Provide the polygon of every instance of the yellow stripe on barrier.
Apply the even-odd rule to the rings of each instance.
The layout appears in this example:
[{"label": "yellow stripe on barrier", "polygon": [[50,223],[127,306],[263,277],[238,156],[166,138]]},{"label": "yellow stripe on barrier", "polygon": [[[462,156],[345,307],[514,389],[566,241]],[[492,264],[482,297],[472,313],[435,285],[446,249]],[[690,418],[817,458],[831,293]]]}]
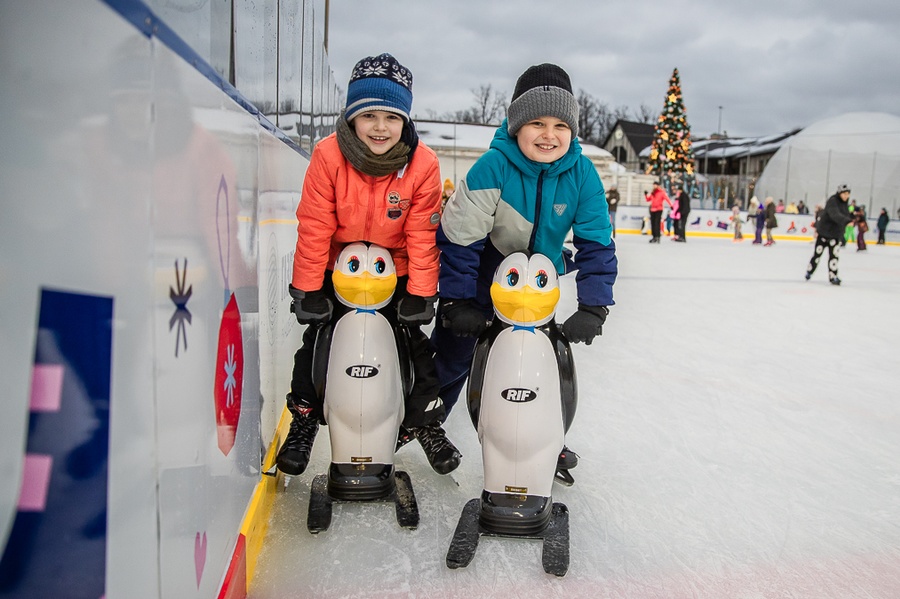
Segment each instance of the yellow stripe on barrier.
[{"label": "yellow stripe on barrier", "polygon": [[266,452],[262,465],[262,474],[250,501],[240,529],[246,540],[246,573],[247,587],[251,585],[259,555],[262,549],[268,529],[268,525],[276,494],[279,490],[284,488],[284,475],[274,467],[278,449],[289,430],[291,419],[291,415],[285,406],[280,419],[274,437]]},{"label": "yellow stripe on barrier", "polygon": [[289,224],[295,226],[299,223],[296,218],[292,219],[275,219],[267,219],[259,221],[259,226],[263,226],[281,224]]}]

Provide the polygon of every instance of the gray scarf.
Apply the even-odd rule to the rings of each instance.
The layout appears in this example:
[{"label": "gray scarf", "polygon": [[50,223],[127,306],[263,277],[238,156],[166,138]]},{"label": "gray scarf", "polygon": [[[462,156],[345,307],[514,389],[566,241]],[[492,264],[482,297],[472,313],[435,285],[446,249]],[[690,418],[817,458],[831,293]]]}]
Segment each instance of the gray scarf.
[{"label": "gray scarf", "polygon": [[404,141],[400,141],[386,153],[382,155],[375,155],[356,134],[342,114],[337,120],[336,131],[339,148],[344,157],[358,170],[367,175],[379,177],[391,174],[403,168],[408,162],[411,148]]}]

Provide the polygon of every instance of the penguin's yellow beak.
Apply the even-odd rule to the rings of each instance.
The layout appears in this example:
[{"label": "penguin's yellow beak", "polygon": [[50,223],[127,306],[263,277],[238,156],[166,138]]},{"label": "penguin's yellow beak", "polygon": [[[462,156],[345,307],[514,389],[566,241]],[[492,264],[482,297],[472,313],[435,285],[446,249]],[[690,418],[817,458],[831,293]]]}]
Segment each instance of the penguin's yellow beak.
[{"label": "penguin's yellow beak", "polygon": [[397,280],[396,274],[381,277],[377,277],[365,272],[360,275],[348,275],[338,271],[334,271],[332,280],[334,285],[335,293],[342,297],[347,303],[357,308],[374,308],[384,306],[395,291]]},{"label": "penguin's yellow beak", "polygon": [[549,291],[537,290],[529,286],[516,289],[506,288],[497,283],[493,283],[491,287],[491,297],[496,310],[509,321],[526,325],[547,320],[554,311],[559,300],[560,290],[556,287]]}]

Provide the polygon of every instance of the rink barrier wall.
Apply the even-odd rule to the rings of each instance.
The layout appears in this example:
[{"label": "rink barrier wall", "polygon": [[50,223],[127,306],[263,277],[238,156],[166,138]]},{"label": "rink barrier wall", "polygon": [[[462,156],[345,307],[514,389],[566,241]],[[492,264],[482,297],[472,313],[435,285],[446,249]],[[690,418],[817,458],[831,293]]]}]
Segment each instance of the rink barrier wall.
[{"label": "rink barrier wall", "polygon": [[[0,545],[24,565],[19,574],[41,585],[34,596],[65,596],[69,590],[52,587],[72,578],[45,575],[47,567],[21,545],[8,545],[20,500],[27,445],[46,432],[28,428],[33,368],[43,309],[39,298],[47,291],[111,299],[113,306],[109,399],[81,398],[63,433],[52,438],[61,465],[99,431],[108,448],[106,536],[101,542],[104,595],[110,599],[246,597],[265,537],[273,498],[284,478],[268,475],[285,428],[284,395],[302,330],[291,313],[287,291],[296,239],[296,211],[308,158],[190,53],[142,2],[89,0],[0,4],[0,34],[7,52],[0,64],[2,81],[15,81],[0,109],[5,134],[0,138],[0,197],[6,198],[0,226],[0,297],[5,311],[0,323],[0,370],[8,400],[0,403]],[[79,490],[81,483],[61,470],[48,478],[49,496]],[[54,502],[45,518],[79,518],[79,502]],[[56,568],[88,569],[58,540]],[[63,359],[65,385],[86,387]],[[82,462],[89,469],[103,466],[99,457]],[[108,431],[99,426],[101,412],[109,415]]]},{"label": "rink barrier wall", "polygon": [[[731,211],[694,209],[689,214],[686,236],[691,237],[725,238],[733,239],[734,233]],[[773,230],[773,238],[782,241],[812,241],[815,237],[815,228],[811,226],[814,219],[812,215],[795,215],[780,213],[776,216],[779,226]],[[649,212],[646,207],[628,206],[620,206],[616,213],[616,226],[617,234],[642,234],[642,224],[646,218],[643,234],[649,234]],[[886,245],[900,245],[900,220],[891,220],[886,233]],[[755,222],[747,222],[747,212],[741,212],[742,234],[745,240],[754,238],[755,233]],[[875,219],[868,218],[869,232],[865,234],[867,243],[872,244],[877,240],[877,231],[874,225]],[[663,226],[667,212],[663,211]]]},{"label": "rink barrier wall", "polygon": [[263,114],[229,82],[222,77],[210,64],[193,49],[146,5],[137,0],[100,0],[122,16],[147,38],[155,37],[164,44],[184,61],[205,77],[250,115],[255,118],[260,126],[281,141],[309,159],[310,155]]}]

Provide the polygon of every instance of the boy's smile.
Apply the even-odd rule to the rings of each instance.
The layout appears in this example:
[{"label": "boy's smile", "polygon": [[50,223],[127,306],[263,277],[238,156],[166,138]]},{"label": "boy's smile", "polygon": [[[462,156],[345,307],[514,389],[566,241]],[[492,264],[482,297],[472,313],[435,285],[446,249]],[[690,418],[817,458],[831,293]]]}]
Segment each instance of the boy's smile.
[{"label": "boy's smile", "polygon": [[357,136],[375,155],[383,155],[398,143],[403,130],[404,122],[403,118],[396,113],[378,110],[361,113],[353,119],[353,125]]},{"label": "boy's smile", "polygon": [[516,134],[518,146],[524,155],[531,160],[542,163],[551,163],[565,155],[569,148],[572,138],[572,131],[564,121],[552,116],[544,116],[529,122],[522,126]]}]

